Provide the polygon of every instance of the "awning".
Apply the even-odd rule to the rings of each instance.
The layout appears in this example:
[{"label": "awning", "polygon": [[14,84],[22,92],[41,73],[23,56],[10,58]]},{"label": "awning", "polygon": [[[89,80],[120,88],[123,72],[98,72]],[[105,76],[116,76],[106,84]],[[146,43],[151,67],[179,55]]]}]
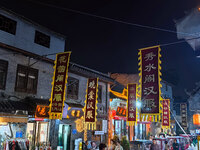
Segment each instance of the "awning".
[{"label": "awning", "polygon": [[7,113],[14,113],[18,110],[24,111],[28,111],[29,105],[25,103],[18,101],[4,100],[0,100],[0,112]]},{"label": "awning", "polygon": [[112,119],[119,120],[126,120],[126,117],[114,116],[114,118]]},{"label": "awning", "polygon": [[16,123],[27,123],[28,121],[28,116],[20,115],[16,115],[4,114],[0,114],[0,123],[9,123],[7,122]]},{"label": "awning", "polygon": [[74,103],[65,102],[69,107],[82,108],[84,108],[84,106],[80,104]]},{"label": "awning", "polygon": [[0,100],[0,113],[18,114],[24,114],[35,115],[37,105],[44,105],[48,106],[49,104],[49,100],[45,99],[40,99],[28,97],[26,98],[18,101],[8,100]]}]

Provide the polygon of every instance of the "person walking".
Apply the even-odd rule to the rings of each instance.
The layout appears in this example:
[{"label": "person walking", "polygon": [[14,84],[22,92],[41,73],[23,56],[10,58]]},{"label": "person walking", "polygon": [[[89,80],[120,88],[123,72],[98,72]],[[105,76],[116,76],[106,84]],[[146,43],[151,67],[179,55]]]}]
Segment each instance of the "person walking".
[{"label": "person walking", "polygon": [[111,144],[109,150],[115,150],[115,148],[116,144],[114,143],[116,143],[112,138],[111,140]]},{"label": "person walking", "polygon": [[167,141],[165,141],[165,146],[164,150],[169,150],[169,146]]},{"label": "person walking", "polygon": [[173,150],[179,150],[179,144],[178,144],[176,139],[175,138],[173,145]]},{"label": "person walking", "polygon": [[151,145],[150,150],[160,150],[159,147],[159,146],[156,142],[156,140],[153,140],[153,144]]},{"label": "person walking", "polygon": [[120,144],[120,140],[117,138],[115,142],[117,143],[115,143],[116,145],[114,150],[123,150],[123,148]]},{"label": "person walking", "polygon": [[99,148],[99,150],[107,150],[107,148],[106,144],[102,143],[100,143]]}]

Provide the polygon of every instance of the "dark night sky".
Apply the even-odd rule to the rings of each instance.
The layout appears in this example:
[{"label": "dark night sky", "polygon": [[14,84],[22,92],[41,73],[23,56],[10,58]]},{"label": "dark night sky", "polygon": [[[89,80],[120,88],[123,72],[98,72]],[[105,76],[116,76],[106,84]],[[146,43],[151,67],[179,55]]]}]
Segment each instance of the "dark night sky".
[{"label": "dark night sky", "polygon": [[[138,73],[138,49],[141,48],[178,41],[176,34],[147,29],[119,23],[79,14],[67,11],[61,8],[68,8],[106,17],[139,24],[162,28],[176,31],[174,20],[183,17],[185,12],[199,5],[198,0],[155,0],[151,1],[133,0],[128,1],[110,0],[75,0],[71,1],[61,0],[52,0],[40,1],[57,7],[57,8],[41,4],[34,0],[1,0],[0,5],[11,10],[55,31],[67,36],[68,42],[68,47],[72,52],[71,61],[105,73],[109,72],[130,73]],[[196,58],[192,49],[187,43],[181,43],[173,45],[161,47],[162,51],[162,67],[163,79],[174,84],[174,94],[176,97],[181,96],[180,100],[185,98],[184,89],[188,89],[190,90],[195,87],[195,82],[200,81],[200,59]]]}]

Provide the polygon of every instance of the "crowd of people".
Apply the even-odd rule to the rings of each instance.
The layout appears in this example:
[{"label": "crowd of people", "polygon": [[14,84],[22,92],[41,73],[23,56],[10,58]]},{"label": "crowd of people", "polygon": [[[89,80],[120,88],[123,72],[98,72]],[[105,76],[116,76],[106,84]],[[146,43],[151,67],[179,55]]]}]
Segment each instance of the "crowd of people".
[{"label": "crowd of people", "polygon": [[[152,136],[150,136],[149,140],[153,143],[148,146],[144,148],[147,150],[195,150],[195,146],[197,145],[197,140],[196,138],[192,138],[172,139],[174,138],[170,139],[161,141],[157,140]],[[123,150],[123,146],[122,148],[119,138],[118,137],[111,140],[111,145],[108,147],[106,144],[102,143],[97,147],[97,146],[95,142],[90,142],[86,141],[84,145],[83,143],[83,150]],[[162,148],[161,146],[162,144]],[[164,140],[164,137],[163,138]]]},{"label": "crowd of people", "polygon": [[[154,139],[152,139],[152,142],[154,143],[151,144],[149,149],[152,150],[162,150],[160,149],[165,150],[196,150],[197,142],[196,138],[186,138],[181,140],[179,139],[180,140],[174,139],[167,140],[165,141],[161,141]],[[162,149],[161,147],[161,143],[159,142],[163,142],[162,145]]]},{"label": "crowd of people", "polygon": [[108,148],[106,144],[102,143],[99,144],[99,147],[97,147],[96,143],[94,141],[90,143],[87,141],[83,144],[83,150],[123,150],[123,147],[121,146],[119,138],[115,138],[117,139],[112,139],[111,142],[111,146]]}]

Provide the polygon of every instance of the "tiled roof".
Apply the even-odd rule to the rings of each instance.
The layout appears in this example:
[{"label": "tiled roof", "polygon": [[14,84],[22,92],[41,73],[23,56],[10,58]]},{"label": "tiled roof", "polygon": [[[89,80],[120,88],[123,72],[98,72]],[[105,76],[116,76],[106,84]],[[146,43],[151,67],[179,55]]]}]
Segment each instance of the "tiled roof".
[{"label": "tiled roof", "polygon": [[18,101],[4,100],[0,100],[0,112],[12,113],[13,112],[15,113],[16,110],[28,111],[30,107],[28,104]]},{"label": "tiled roof", "polygon": [[126,87],[128,83],[138,83],[139,81],[139,75],[137,74],[125,74],[113,73],[115,74],[111,74],[111,78],[115,79],[115,80]]},{"label": "tiled roof", "polygon": [[28,111],[28,114],[31,115],[35,114],[36,109],[37,105],[49,105],[49,100],[44,100],[33,98],[28,97],[28,98],[18,101],[8,100],[0,100],[0,113],[16,113],[17,110],[22,111]]}]

